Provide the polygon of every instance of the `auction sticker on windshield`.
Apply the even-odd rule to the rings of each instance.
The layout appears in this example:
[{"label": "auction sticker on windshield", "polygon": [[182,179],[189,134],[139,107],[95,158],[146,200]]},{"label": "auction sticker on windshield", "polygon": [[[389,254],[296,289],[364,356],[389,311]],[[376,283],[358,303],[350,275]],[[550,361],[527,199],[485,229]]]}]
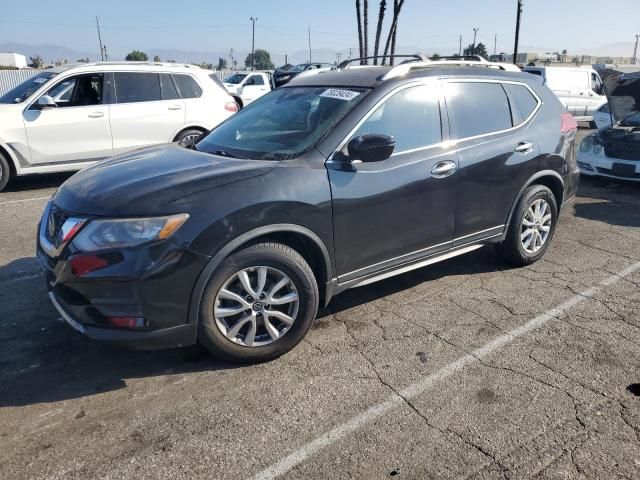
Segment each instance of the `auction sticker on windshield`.
[{"label": "auction sticker on windshield", "polygon": [[350,101],[356,97],[361,93],[348,90],[338,89],[328,89],[318,96],[321,96],[319,97],[332,98],[346,101]]}]

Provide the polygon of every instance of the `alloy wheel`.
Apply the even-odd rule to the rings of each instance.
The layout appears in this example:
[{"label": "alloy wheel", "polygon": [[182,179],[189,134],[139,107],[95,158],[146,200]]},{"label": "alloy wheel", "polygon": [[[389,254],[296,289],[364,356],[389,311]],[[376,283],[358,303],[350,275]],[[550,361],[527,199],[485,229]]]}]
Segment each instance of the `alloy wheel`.
[{"label": "alloy wheel", "polygon": [[214,302],[214,315],[216,326],[227,339],[239,345],[250,347],[258,347],[267,345],[279,339],[289,330],[296,319],[299,308],[299,295],[291,278],[276,268],[264,266],[256,266],[243,269],[232,275],[223,285],[218,292]]},{"label": "alloy wheel", "polygon": [[551,230],[553,218],[550,207],[547,201],[543,199],[538,199],[532,203],[526,212],[522,220],[520,240],[524,251],[530,254],[534,254],[541,250],[546,243]]}]

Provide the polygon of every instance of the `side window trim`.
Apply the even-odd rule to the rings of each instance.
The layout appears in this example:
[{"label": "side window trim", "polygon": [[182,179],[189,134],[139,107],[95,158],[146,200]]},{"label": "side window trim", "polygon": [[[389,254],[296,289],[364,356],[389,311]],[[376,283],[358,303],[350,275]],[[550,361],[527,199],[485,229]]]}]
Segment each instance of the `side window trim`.
[{"label": "side window trim", "polygon": [[479,79],[451,79],[445,80],[445,83],[496,83],[501,85],[507,96],[510,105],[510,109],[513,110],[511,103],[511,98],[507,90],[502,86],[505,84],[521,85],[528,89],[537,101],[538,102],[537,106],[529,116],[525,119],[519,125],[515,125],[508,129],[486,133],[469,137],[459,138],[461,139],[451,138],[450,143],[456,144],[462,142],[505,133],[514,131],[523,127],[529,124],[531,120],[535,117],[543,105],[543,101],[533,89],[523,82],[505,80]]},{"label": "side window trim", "polygon": [[440,114],[440,118],[442,141],[435,144],[425,146],[400,152],[394,152],[391,157],[427,150],[439,147],[444,147],[450,145],[450,130],[448,116],[442,86],[442,81],[439,79],[430,79],[427,81],[417,81],[402,85],[389,92],[374,104],[349,132],[334,151],[329,157],[328,162],[333,161],[335,155],[344,149],[349,140],[366,121],[372,116],[374,112],[390,98],[401,91],[414,87],[426,85],[432,86],[438,90],[438,103]]}]

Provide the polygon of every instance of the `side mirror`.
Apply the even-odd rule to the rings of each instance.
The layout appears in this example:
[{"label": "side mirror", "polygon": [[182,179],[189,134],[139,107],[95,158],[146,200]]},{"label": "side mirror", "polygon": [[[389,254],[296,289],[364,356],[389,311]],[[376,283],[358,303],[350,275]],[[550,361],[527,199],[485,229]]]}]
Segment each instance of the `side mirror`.
[{"label": "side mirror", "polygon": [[377,134],[364,134],[351,140],[348,145],[348,153],[351,160],[359,160],[363,162],[376,162],[386,160],[391,156],[395,148],[395,140],[392,136]]},{"label": "side mirror", "polygon": [[53,108],[57,108],[57,105],[51,96],[47,95],[41,95],[43,96],[39,97],[36,103],[37,108],[42,110],[45,109]]}]

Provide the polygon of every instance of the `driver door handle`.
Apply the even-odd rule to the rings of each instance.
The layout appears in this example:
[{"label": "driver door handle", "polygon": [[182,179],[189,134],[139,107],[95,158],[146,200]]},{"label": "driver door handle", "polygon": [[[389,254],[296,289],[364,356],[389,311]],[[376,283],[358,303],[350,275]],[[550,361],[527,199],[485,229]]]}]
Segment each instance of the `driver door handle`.
[{"label": "driver door handle", "polygon": [[528,153],[532,151],[533,149],[533,144],[530,142],[521,142],[515,147],[514,151],[520,153]]},{"label": "driver door handle", "polygon": [[90,118],[99,118],[104,117],[104,113],[102,112],[91,112],[93,113],[89,113],[88,116]]},{"label": "driver door handle", "polygon": [[454,161],[446,160],[448,161],[443,161],[439,162],[431,168],[431,173],[434,178],[445,178],[451,175],[456,171],[457,167]]},{"label": "driver door handle", "polygon": [[168,110],[179,110],[183,107],[181,105],[177,105],[173,104],[175,105],[170,105],[168,108]]}]

